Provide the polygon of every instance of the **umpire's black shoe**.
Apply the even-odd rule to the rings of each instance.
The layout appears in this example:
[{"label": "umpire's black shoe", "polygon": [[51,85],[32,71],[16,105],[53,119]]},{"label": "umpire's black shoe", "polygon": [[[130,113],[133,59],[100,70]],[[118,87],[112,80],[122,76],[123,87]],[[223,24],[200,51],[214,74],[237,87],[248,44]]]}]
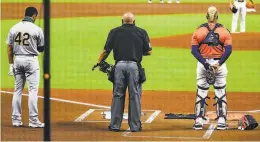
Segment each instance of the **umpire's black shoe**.
[{"label": "umpire's black shoe", "polygon": [[142,131],[142,127],[138,128],[140,129],[135,130],[131,130],[131,132],[141,132]]},{"label": "umpire's black shoe", "polygon": [[119,130],[121,129],[112,129],[109,125],[108,128],[110,131],[117,132],[121,131]]}]

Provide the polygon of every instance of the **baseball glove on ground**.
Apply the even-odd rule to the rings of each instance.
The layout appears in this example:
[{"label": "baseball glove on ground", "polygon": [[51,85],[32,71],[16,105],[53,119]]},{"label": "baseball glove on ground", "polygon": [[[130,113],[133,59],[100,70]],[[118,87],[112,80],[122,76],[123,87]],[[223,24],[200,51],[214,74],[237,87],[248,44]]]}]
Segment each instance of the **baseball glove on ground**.
[{"label": "baseball glove on ground", "polygon": [[238,10],[234,5],[232,8],[232,9],[229,10],[233,11],[231,12],[235,14]]},{"label": "baseball glove on ground", "polygon": [[238,122],[238,129],[241,130],[251,130],[255,129],[258,125],[258,123],[252,115],[246,115],[242,117]]},{"label": "baseball glove on ground", "polygon": [[214,70],[212,66],[209,66],[208,70],[207,68],[205,74],[207,83],[211,85],[213,85],[215,83],[216,77]]},{"label": "baseball glove on ground", "polygon": [[101,62],[93,66],[92,71],[97,67],[99,66],[99,70],[105,73],[109,74],[111,72],[113,65],[109,64],[105,61],[101,61]]}]

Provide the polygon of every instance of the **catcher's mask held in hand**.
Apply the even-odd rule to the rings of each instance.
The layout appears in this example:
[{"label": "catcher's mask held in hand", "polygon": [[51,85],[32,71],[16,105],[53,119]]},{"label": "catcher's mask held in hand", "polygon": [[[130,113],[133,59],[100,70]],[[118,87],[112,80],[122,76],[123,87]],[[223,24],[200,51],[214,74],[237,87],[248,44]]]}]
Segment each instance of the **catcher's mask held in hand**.
[{"label": "catcher's mask held in hand", "polygon": [[105,73],[109,74],[111,72],[113,65],[109,64],[105,61],[104,60],[99,63],[93,66],[92,71],[97,67],[99,66],[99,70]]},{"label": "catcher's mask held in hand", "polygon": [[241,130],[252,130],[256,128],[258,126],[258,122],[254,119],[252,115],[246,115],[242,117],[238,122],[238,129]]},{"label": "catcher's mask held in hand", "polygon": [[216,77],[214,70],[212,66],[209,66],[208,70],[207,68],[205,74],[207,83],[211,85],[213,85],[215,83]]}]

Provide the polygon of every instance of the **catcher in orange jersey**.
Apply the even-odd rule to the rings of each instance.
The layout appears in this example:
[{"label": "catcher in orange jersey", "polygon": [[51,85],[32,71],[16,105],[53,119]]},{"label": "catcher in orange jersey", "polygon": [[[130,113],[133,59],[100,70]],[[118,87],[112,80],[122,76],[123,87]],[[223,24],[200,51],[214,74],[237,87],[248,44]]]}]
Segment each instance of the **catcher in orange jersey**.
[{"label": "catcher in orange jersey", "polygon": [[[221,24],[217,23],[218,17],[218,12],[216,7],[212,6],[208,8],[207,16],[206,17],[208,21],[207,23],[203,24],[197,28],[192,37],[191,46],[192,44],[192,53],[194,57],[198,60],[197,69],[197,96],[195,106],[195,113],[196,117],[195,122],[193,128],[197,130],[203,129],[203,120],[205,116],[206,108],[206,99],[210,97],[208,97],[209,86],[213,85],[215,90],[216,110],[218,122],[217,129],[227,129],[226,119],[227,113],[226,85],[227,69],[225,62],[231,54],[232,50],[232,39],[231,35],[228,30],[224,28]],[[215,77],[213,81],[208,79],[207,72],[212,69]]]}]

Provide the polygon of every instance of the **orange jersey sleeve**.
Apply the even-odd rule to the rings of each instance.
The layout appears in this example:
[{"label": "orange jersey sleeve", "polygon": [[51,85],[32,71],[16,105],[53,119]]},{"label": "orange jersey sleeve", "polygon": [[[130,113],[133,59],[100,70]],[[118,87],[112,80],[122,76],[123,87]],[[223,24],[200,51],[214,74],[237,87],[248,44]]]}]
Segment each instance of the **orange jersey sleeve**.
[{"label": "orange jersey sleeve", "polygon": [[201,27],[197,29],[193,34],[191,42],[191,45],[199,45],[200,42],[202,42],[208,33],[208,32],[207,28],[203,27]]},{"label": "orange jersey sleeve", "polygon": [[223,46],[232,45],[232,39],[231,35],[228,30],[223,27],[219,27],[221,28],[217,28],[215,32],[219,34],[220,35],[219,40],[225,45]]},{"label": "orange jersey sleeve", "polygon": [[199,44],[197,39],[197,35],[196,34],[198,33],[194,32],[192,36],[191,43],[191,45],[198,45]]}]

